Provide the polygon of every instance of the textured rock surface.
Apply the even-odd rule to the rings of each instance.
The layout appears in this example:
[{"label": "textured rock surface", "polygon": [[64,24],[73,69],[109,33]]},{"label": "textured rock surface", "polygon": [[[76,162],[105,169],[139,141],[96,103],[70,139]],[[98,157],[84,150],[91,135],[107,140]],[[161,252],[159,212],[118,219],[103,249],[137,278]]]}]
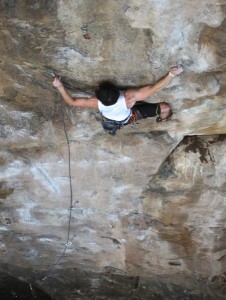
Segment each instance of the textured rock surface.
[{"label": "textured rock surface", "polygon": [[[1,145],[0,162],[0,243],[2,282],[7,274],[26,281],[43,290],[56,299],[224,299],[226,292],[225,274],[226,264],[225,199],[226,179],[225,175],[226,91],[225,81],[226,77],[225,51],[226,41],[225,2],[203,1],[147,1],[141,0],[113,1],[91,0],[46,1],[0,0],[1,43],[0,48],[0,126]],[[51,72],[61,75],[67,84],[92,93],[99,81],[107,78],[113,80],[120,86],[140,86],[153,82],[166,74],[170,67],[178,63],[184,64],[185,73],[174,79],[169,86],[149,101],[169,101],[174,111],[173,119],[169,123],[157,124],[154,119],[142,121],[138,126],[123,128],[114,138],[103,132],[97,112],[61,106],[61,99],[51,84]],[[62,120],[62,110],[70,142],[73,195],[73,203],[70,238],[65,257],[49,275],[48,271],[61,255],[66,244],[70,201],[70,195],[68,171],[68,150]],[[84,39],[82,26],[87,26],[90,39]],[[70,90],[74,96],[81,95],[82,91]]]}]

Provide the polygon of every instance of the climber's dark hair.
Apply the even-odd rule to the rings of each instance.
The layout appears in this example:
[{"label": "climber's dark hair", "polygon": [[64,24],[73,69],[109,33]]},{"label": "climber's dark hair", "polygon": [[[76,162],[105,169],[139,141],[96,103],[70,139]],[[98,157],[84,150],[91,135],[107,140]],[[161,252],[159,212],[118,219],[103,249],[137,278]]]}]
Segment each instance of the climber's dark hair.
[{"label": "climber's dark hair", "polygon": [[118,88],[112,83],[108,81],[101,82],[98,88],[95,92],[95,94],[98,99],[103,105],[108,106],[112,105],[116,103],[120,95],[120,92]]}]

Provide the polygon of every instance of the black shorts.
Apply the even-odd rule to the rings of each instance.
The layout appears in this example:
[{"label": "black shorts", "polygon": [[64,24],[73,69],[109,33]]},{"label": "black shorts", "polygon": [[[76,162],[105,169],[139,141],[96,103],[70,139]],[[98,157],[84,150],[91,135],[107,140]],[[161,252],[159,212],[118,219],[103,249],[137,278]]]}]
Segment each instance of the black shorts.
[{"label": "black shorts", "polygon": [[158,103],[153,103],[141,102],[137,102],[133,107],[132,109],[135,113],[137,115],[137,119],[144,119],[149,117],[153,117],[158,115],[161,113],[160,104]]}]

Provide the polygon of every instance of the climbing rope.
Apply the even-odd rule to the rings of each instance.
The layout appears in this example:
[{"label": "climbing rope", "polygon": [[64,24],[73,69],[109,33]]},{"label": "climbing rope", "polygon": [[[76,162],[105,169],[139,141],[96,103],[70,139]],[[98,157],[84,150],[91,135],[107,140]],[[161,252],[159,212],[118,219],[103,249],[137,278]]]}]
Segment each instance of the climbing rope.
[{"label": "climbing rope", "polygon": [[[65,87],[67,87],[76,91],[81,92],[88,95],[89,96],[93,96],[94,94],[90,92],[85,91],[81,89],[67,83],[62,80],[61,81]],[[55,74],[51,69],[49,72],[46,73],[51,76],[53,78],[57,77],[61,79],[61,77],[60,76]]]},{"label": "climbing rope", "polygon": [[59,258],[58,258],[56,262],[53,263],[51,267],[47,270],[45,276],[41,279],[44,280],[49,276],[52,271],[61,261],[65,255],[67,248],[73,243],[69,242],[71,229],[71,223],[73,204],[73,193],[72,184],[71,165],[71,156],[70,143],[67,132],[64,115],[64,110],[63,103],[61,100],[61,117],[63,125],[65,136],[67,144],[68,154],[68,172],[69,176],[70,196],[70,200],[69,215],[68,222],[67,237],[65,246],[63,251]]}]

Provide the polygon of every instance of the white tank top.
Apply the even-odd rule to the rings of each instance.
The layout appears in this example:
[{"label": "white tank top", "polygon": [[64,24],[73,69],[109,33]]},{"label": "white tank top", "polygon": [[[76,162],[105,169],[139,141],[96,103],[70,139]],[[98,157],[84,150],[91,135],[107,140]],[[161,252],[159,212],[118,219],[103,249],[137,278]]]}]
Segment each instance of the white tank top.
[{"label": "white tank top", "polygon": [[98,99],[98,108],[101,114],[105,117],[112,120],[118,121],[122,121],[129,117],[131,113],[131,109],[128,109],[126,106],[125,98],[124,96],[124,92],[120,91],[120,96],[115,104],[108,106],[103,105]]}]

